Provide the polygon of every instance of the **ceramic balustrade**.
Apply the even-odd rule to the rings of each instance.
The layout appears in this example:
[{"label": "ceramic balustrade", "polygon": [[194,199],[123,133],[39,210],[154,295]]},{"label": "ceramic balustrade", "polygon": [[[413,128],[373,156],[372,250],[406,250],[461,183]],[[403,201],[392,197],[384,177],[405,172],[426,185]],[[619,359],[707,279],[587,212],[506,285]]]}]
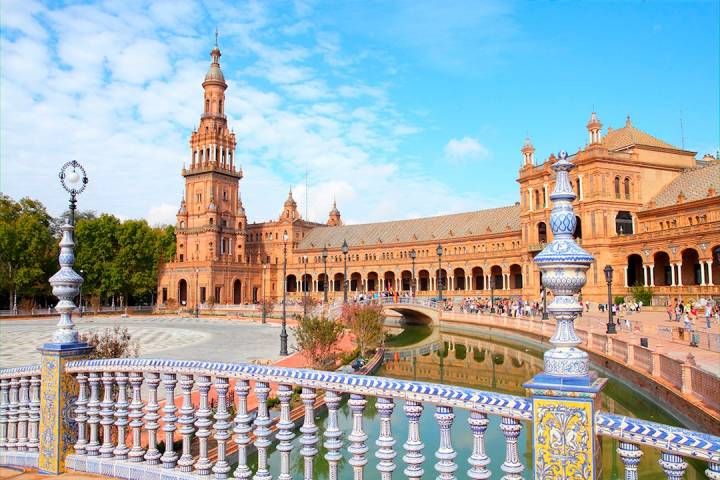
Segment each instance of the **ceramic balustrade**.
[{"label": "ceramic balustrade", "polygon": [[[375,440],[378,478],[390,478],[400,472],[405,478],[420,479],[428,473],[420,418],[428,408],[439,428],[440,444],[433,456],[438,478],[451,479],[464,464],[469,479],[491,478],[485,440],[490,415],[500,416],[500,429],[505,438],[505,459],[496,459],[506,479],[520,479],[527,466],[522,464],[517,445],[521,430],[532,421],[532,403],[526,398],[458,387],[328,372],[255,365],[162,360],[120,359],[69,362],[67,368],[77,378],[78,394],[72,414],[78,428],[74,454],[68,455],[67,464],[70,469],[122,478],[162,476],[166,478],[272,478],[269,455],[274,444],[280,459],[279,480],[290,480],[289,454],[296,449],[303,458],[305,478],[311,478],[320,440],[313,412],[321,395],[329,412],[323,437],[330,478],[336,480],[343,459],[351,466],[354,478],[366,478],[376,475],[367,470],[369,442],[363,416],[369,398],[375,397],[380,433]],[[641,445],[661,449],[660,464],[668,479],[682,478],[689,457],[708,461],[707,477],[720,480],[720,438],[710,435],[600,412],[595,415],[596,434],[619,439],[618,454],[625,466],[625,479],[637,479]],[[40,383],[39,367],[16,374],[0,369],[0,460],[9,459],[11,453],[30,455],[37,451]],[[403,401],[402,411],[408,422],[408,435],[400,447],[404,454],[399,460],[390,420],[396,401]],[[458,428],[469,428],[473,439],[470,457],[458,460],[451,433]],[[292,389],[300,387],[304,420],[297,437],[291,415]],[[344,433],[338,425],[338,409],[346,398],[352,417],[352,427]],[[272,419],[267,406],[273,391],[280,402],[280,416]],[[454,425],[455,409],[467,409],[470,413],[467,425]],[[257,466],[252,468],[248,459],[252,445],[258,453]],[[170,402],[158,403],[157,392],[162,385]],[[227,458],[237,451],[238,466],[232,471]],[[247,404],[250,397],[258,404],[254,413]],[[217,447],[212,453],[207,447],[211,436]],[[228,401],[230,389],[234,389],[234,403]],[[157,434],[162,427],[163,441],[159,444]]]}]

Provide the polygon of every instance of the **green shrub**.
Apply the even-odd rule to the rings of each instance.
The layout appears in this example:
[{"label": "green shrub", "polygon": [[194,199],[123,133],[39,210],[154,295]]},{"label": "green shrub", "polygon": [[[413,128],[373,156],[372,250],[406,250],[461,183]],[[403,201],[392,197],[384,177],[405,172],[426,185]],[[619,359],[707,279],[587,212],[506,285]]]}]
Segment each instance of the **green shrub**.
[{"label": "green shrub", "polygon": [[653,292],[651,288],[645,287],[639,284],[635,284],[631,289],[631,294],[636,302],[642,301],[643,305],[651,305],[652,303]]},{"label": "green shrub", "polygon": [[624,296],[615,296],[614,299],[614,304],[621,305],[625,303],[625,300]]},{"label": "green shrub", "polygon": [[338,344],[343,328],[342,323],[321,316],[315,317],[308,316],[299,318],[298,319],[297,327],[293,328],[293,331],[298,348],[316,368],[327,368],[333,365],[338,353]]}]

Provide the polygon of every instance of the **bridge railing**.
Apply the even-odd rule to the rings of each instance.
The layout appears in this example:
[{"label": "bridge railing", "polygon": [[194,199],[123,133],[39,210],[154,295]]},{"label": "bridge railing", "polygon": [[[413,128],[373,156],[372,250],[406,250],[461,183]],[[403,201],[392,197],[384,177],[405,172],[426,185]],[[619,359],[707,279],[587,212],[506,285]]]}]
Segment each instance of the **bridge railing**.
[{"label": "bridge railing", "polygon": [[[298,447],[304,463],[305,478],[313,478],[313,462],[323,441],[332,479],[344,457],[354,471],[354,478],[373,477],[390,479],[393,471],[401,469],[405,478],[423,478],[426,453],[420,418],[431,411],[440,433],[440,446],[435,452],[435,469],[442,478],[454,479],[457,470],[469,464],[468,478],[490,478],[489,463],[485,442],[490,415],[501,416],[500,428],[505,440],[505,456],[500,467],[507,479],[518,479],[526,467],[521,462],[517,444],[522,427],[533,422],[532,401],[527,398],[452,386],[331,372],[243,364],[137,359],[72,361],[67,364],[67,370],[77,381],[78,395],[73,408],[68,413],[76,423],[77,440],[65,463],[69,469],[120,478],[158,477],[172,472],[173,478],[196,478],[212,475],[216,478],[271,478],[269,463],[271,447],[280,458],[280,475],[289,475],[289,454]],[[720,437],[602,412],[594,414],[595,434],[619,439],[618,453],[625,466],[625,479],[635,479],[643,445],[661,450],[660,464],[669,479],[680,479],[686,470],[688,457],[708,461],[707,478],[720,479]],[[41,377],[38,365],[0,371],[0,459],[7,463],[37,466]],[[376,443],[377,475],[366,471],[369,438],[364,425],[363,412],[370,397],[375,397],[380,431]],[[452,430],[469,427],[473,440],[472,452],[467,459],[457,459]],[[395,439],[390,419],[397,400],[401,400],[409,427],[406,439]],[[290,413],[293,393],[299,388],[305,416],[297,439]],[[347,396],[352,418],[350,431],[343,432],[337,418],[342,396]],[[328,412],[322,439],[313,412],[319,396],[323,396]],[[455,408],[470,411],[468,426],[455,425]],[[271,419],[269,408],[271,395],[279,400],[280,415]],[[233,473],[228,456],[236,450],[238,464]],[[257,450],[257,467],[250,466],[249,454]],[[395,445],[403,441],[402,466]],[[159,391],[164,393],[165,402],[159,400]]]}]

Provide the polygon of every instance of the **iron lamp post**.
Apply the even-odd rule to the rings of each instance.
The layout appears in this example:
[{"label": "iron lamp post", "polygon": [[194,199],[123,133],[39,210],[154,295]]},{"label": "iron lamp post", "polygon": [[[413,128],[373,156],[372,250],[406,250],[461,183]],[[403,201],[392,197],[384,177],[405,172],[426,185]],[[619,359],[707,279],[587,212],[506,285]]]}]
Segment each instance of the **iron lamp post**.
[{"label": "iron lamp post", "polygon": [[303,317],[307,317],[307,299],[308,287],[306,283],[307,281],[307,262],[308,258],[306,254],[302,258],[304,267],[304,271],[303,278],[301,283],[303,291]]},{"label": "iron lamp post", "polygon": [[348,299],[348,290],[347,267],[347,256],[349,249],[349,247],[345,239],[342,245],[341,250],[344,256],[344,265],[343,288],[343,303],[347,305]]},{"label": "iron lamp post", "polygon": [[59,174],[60,182],[63,187],[70,195],[69,212],[70,210],[70,224],[75,226],[75,213],[77,200],[76,197],[84,191],[88,182],[88,178],[82,165],[75,160],[73,160],[64,164]]},{"label": "iron lamp post", "polygon": [[412,261],[412,268],[411,289],[410,287],[412,297],[415,297],[415,285],[416,281],[415,274],[415,262],[417,254],[416,250],[412,249],[410,252],[410,257]]},{"label": "iron lamp post", "polygon": [[266,309],[267,307],[265,291],[265,279],[267,267],[266,263],[263,264],[262,281],[262,321],[261,319],[262,324],[266,324],[266,318],[267,314]]},{"label": "iron lamp post", "polygon": [[[546,290],[544,285],[541,285],[541,289],[543,300],[543,307],[542,320],[548,320],[549,318],[547,311],[547,290]],[[541,277],[541,281],[542,283],[542,279]],[[542,277],[542,272],[541,275]]]},{"label": "iron lamp post", "polygon": [[288,234],[286,230],[283,235],[283,287],[282,317],[280,339],[281,343],[280,350],[280,355],[287,356],[288,352],[287,340],[288,336],[286,328],[286,314],[287,280],[286,276],[287,262],[287,248]]},{"label": "iron lamp post", "polygon": [[[83,314],[82,292],[82,284],[80,284],[79,287],[79,317],[82,318]],[[82,277],[83,275],[85,270],[81,269],[80,268],[79,272]]]},{"label": "iron lamp post", "polygon": [[604,269],[605,278],[608,286],[608,302],[607,306],[608,310],[608,321],[606,327],[606,334],[615,334],[617,333],[615,324],[613,320],[612,301],[612,292],[611,288],[613,277],[613,269],[611,265],[606,265]]},{"label": "iron lamp post", "polygon": [[493,276],[491,272],[489,281],[490,285],[491,293],[491,304],[490,313],[492,314],[496,313],[495,309],[494,300],[494,293],[495,281]]},{"label": "iron lamp post", "polygon": [[327,266],[328,250],[326,245],[323,249],[322,254],[324,272],[323,291],[324,304],[328,304],[328,285]]},{"label": "iron lamp post", "polygon": [[195,294],[195,317],[198,318],[199,316],[199,268],[195,268],[195,287],[196,285]]},{"label": "iron lamp post", "polygon": [[436,251],[438,258],[438,272],[437,279],[438,301],[442,302],[443,299],[442,294],[442,274],[441,259],[443,251],[443,248],[441,244],[438,244]]}]

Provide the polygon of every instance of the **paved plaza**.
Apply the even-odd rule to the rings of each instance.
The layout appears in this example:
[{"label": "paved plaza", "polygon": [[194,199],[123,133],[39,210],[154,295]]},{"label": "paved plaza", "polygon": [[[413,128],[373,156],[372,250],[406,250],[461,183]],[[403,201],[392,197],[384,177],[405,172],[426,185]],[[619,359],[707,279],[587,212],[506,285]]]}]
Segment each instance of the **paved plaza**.
[{"label": "paved plaza", "polygon": [[[100,331],[117,326],[127,327],[133,338],[140,341],[140,357],[233,362],[251,362],[255,360],[278,360],[280,326],[276,324],[267,324],[218,318],[142,317],[87,317],[82,319],[74,318],[78,331],[82,333],[93,330]],[[39,363],[41,357],[36,349],[49,340],[58,318],[11,320],[0,321],[0,368]],[[290,337],[290,346],[294,345]]]}]

